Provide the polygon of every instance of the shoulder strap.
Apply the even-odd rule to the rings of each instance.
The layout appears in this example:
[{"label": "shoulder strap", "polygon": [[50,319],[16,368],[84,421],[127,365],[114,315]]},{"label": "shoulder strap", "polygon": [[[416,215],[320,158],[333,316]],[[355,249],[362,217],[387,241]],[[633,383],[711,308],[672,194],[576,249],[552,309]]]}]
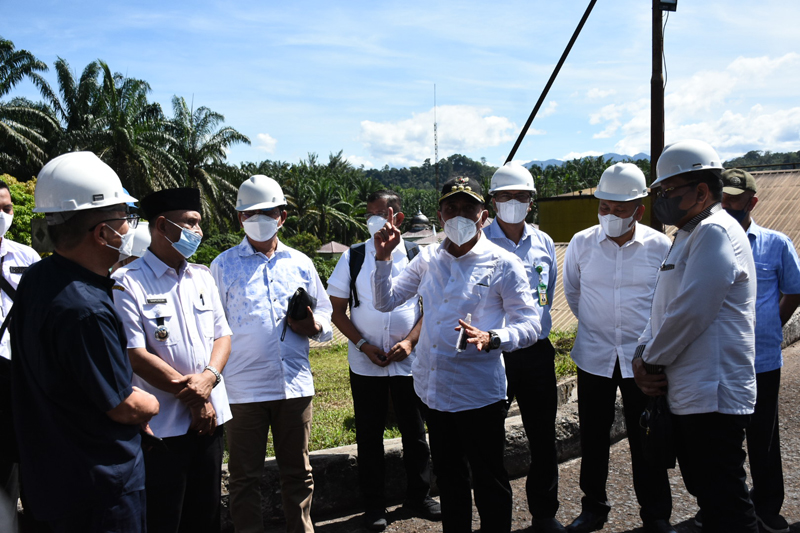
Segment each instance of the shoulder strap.
[{"label": "shoulder strap", "polygon": [[351,309],[360,305],[356,289],[356,279],[359,274],[365,258],[366,250],[365,243],[362,243],[351,246],[350,251],[349,265],[350,275],[350,305]]},{"label": "shoulder strap", "polygon": [[2,270],[2,266],[5,259],[5,254],[0,261],[0,289],[6,293],[13,302],[15,298],[16,293],[16,289],[13,288],[8,280],[4,276]]}]

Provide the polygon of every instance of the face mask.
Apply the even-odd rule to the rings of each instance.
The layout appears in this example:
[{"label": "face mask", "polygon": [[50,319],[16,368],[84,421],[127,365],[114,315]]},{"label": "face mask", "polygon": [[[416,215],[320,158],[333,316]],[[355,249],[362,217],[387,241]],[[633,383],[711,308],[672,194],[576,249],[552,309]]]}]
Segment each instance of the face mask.
[{"label": "face mask", "polygon": [[741,224],[745,218],[747,214],[747,210],[743,209],[741,210],[737,210],[726,208],[725,211],[731,216],[739,223]]},{"label": "face mask", "polygon": [[135,231],[129,228],[128,232],[125,235],[121,234],[109,226],[105,225],[112,231],[121,237],[121,243],[119,247],[114,247],[106,243],[106,246],[115,250],[119,251],[120,254],[119,261],[126,259],[132,255],[133,246],[133,242]]},{"label": "face mask", "polygon": [[682,202],[683,196],[679,196],[667,199],[658,196],[653,206],[653,212],[662,223],[669,225],[676,225],[686,214],[689,210],[681,209],[677,206]]},{"label": "face mask", "polygon": [[277,233],[278,227],[278,220],[266,215],[255,215],[250,217],[243,222],[244,231],[248,237],[257,242],[264,242],[270,240]]},{"label": "face mask", "polygon": [[457,216],[446,221],[444,225],[444,231],[449,240],[458,246],[463,245],[475,236],[478,230],[476,221],[459,216]]},{"label": "face mask", "polygon": [[528,210],[529,204],[517,201],[512,199],[505,202],[496,202],[495,204],[497,208],[497,216],[503,221],[510,224],[516,224],[525,220]]},{"label": "face mask", "polygon": [[179,225],[168,219],[166,220],[180,229],[181,229],[181,235],[178,242],[174,242],[165,237],[182,256],[187,259],[194,255],[202,240],[202,236],[187,229]]},{"label": "face mask", "polygon": [[388,219],[380,217],[375,214],[368,219],[367,223],[367,227],[371,237],[374,237],[375,233],[384,227]]},{"label": "face mask", "polygon": [[629,231],[634,220],[634,214],[626,218],[620,218],[612,214],[606,215],[598,215],[599,222],[605,234],[609,237],[619,237]]},{"label": "face mask", "polygon": [[2,238],[10,227],[12,223],[13,219],[13,214],[8,214],[4,212],[0,212],[0,238]]}]

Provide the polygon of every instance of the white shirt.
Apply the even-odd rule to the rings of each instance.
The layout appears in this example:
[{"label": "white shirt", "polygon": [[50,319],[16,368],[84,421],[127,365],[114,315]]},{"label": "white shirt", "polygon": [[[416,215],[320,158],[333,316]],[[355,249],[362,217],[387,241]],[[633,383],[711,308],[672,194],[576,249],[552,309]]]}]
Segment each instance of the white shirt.
[{"label": "white shirt", "polygon": [[695,226],[692,221],[677,232],[674,243],[659,273],[649,322],[640,340],[645,345],[642,357],[647,364],[664,365],[668,383],[668,401],[672,412],[681,415],[715,412],[730,414],[752,414],[756,396],[754,324],[755,320],[756,274],[749,240],[739,224],[716,203],[711,209],[712,213]]},{"label": "white shirt", "polygon": [[307,256],[279,241],[271,258],[255,251],[245,236],[239,245],[220,254],[211,264],[211,270],[220,292],[220,298],[233,333],[231,355],[222,375],[227,379],[230,401],[235,404],[259,402],[311,396],[315,393],[309,361],[309,340],[307,336],[296,334],[287,326],[284,341],[280,340],[285,323],[289,300],[300,286],[318,301],[313,317],[323,330],[314,338],[322,342],[332,339],[330,320],[332,312],[331,304],[312,262]]},{"label": "white shirt", "polygon": [[[160,260],[148,249],[142,257],[114,272],[112,278],[118,283],[114,288],[114,302],[127,335],[128,349],[143,348],[159,357],[182,375],[202,372],[209,363],[214,342],[218,338],[231,335],[209,268],[198,264],[186,263],[177,271]],[[171,393],[156,388],[134,373],[132,383],[156,396],[160,404],[160,413],[149,422],[155,436],[166,437],[185,435],[191,423],[190,409]],[[232,417],[224,380],[212,389],[209,399],[217,413],[217,424],[222,425]],[[155,329],[162,324],[167,327],[169,335],[163,342],[155,337]]]},{"label": "white shirt", "polygon": [[[370,240],[365,243],[365,258],[356,280],[356,288],[360,304],[350,310],[350,319],[367,342],[387,352],[397,343],[403,340],[413,328],[421,316],[418,296],[414,296],[391,312],[384,313],[376,310],[373,304],[371,275],[375,268],[375,250],[374,241]],[[376,365],[362,352],[358,350],[353,342],[348,341],[348,360],[350,368],[355,374],[374,377],[395,376],[410,376],[412,364],[417,355],[414,350],[403,361],[395,361],[384,367]],[[346,299],[350,297],[350,250],[347,250],[340,258],[328,281],[328,294],[333,297]],[[405,245],[402,240],[392,254],[392,278],[397,277],[405,269],[409,262]]]},{"label": "white shirt", "polygon": [[[550,312],[557,279],[557,263],[554,242],[550,236],[528,224],[524,225],[523,234],[518,244],[507,237],[499,223],[495,220],[483,229],[483,233],[495,244],[508,251],[513,253],[521,259],[527,275],[540,319],[542,329],[539,335],[539,339],[544,339],[548,337],[552,326],[552,321]],[[539,304],[538,286],[541,282],[546,286],[547,304],[543,306]],[[540,274],[536,269],[539,265],[543,269]]]},{"label": "white shirt", "polygon": [[569,243],[565,256],[562,276],[565,296],[572,312],[579,319],[577,335],[570,355],[580,369],[590,374],[611,378],[617,361],[619,361],[622,378],[632,378],[632,361],[639,338],[650,316],[650,307],[658,270],[670,247],[670,241],[665,235],[637,222],[632,239],[620,246],[606,236],[601,226],[596,225],[575,234]]},{"label": "white shirt", "polygon": [[[537,341],[541,327],[524,268],[519,258],[497,246],[481,235],[474,247],[462,257],[456,258],[447,251],[449,238],[438,246],[425,247],[397,278],[391,279],[392,265],[390,261],[377,261],[373,279],[374,303],[377,310],[388,311],[418,294],[422,297],[425,307],[420,339],[416,347],[417,357],[412,367],[415,390],[427,407],[446,412],[455,412],[482,407],[506,399],[506,378],[501,353],[529,346]],[[501,348],[487,353],[470,344],[460,353],[456,348],[459,332],[454,329],[469,312],[472,316],[471,324],[482,331],[494,330],[501,339]]]},{"label": "white shirt", "polygon": [[[2,267],[2,274],[12,287],[16,289],[23,273],[28,266],[40,260],[40,256],[31,248],[25,245],[14,242],[3,236],[0,242],[0,264]],[[5,291],[1,291],[0,303],[2,311],[2,317],[0,317],[0,324],[5,319],[14,302],[11,299]],[[0,342],[0,356],[11,360],[11,355],[8,331],[5,331]]]}]

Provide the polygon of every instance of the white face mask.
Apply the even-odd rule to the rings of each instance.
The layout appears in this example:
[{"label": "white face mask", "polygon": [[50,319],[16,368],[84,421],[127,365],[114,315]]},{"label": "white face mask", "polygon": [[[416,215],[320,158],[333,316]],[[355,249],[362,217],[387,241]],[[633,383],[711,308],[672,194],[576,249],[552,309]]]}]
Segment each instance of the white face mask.
[{"label": "white face mask", "polygon": [[497,216],[504,222],[511,224],[516,224],[525,220],[525,218],[528,212],[529,204],[517,201],[512,199],[505,202],[495,202],[497,209]]},{"label": "white face mask", "polygon": [[12,223],[13,219],[13,214],[14,213],[10,214],[0,211],[0,238],[2,238],[10,227]]},{"label": "white face mask", "polygon": [[278,227],[278,220],[266,215],[254,215],[243,221],[244,230],[247,236],[257,242],[264,242],[270,240],[277,233]]},{"label": "white face mask", "polygon": [[368,219],[367,223],[367,227],[371,237],[373,237],[379,230],[383,228],[388,219],[380,217],[375,214]]},{"label": "white face mask", "polygon": [[121,237],[121,243],[119,247],[110,246],[107,242],[106,246],[120,252],[119,262],[131,256],[133,248],[133,241],[135,232],[129,227],[127,234],[121,234],[109,226],[105,226]]},{"label": "white face mask", "polygon": [[609,237],[619,237],[629,231],[634,221],[635,211],[634,214],[626,218],[620,218],[612,214],[604,215],[598,215],[598,219],[605,234]]},{"label": "white face mask", "polygon": [[477,221],[472,220],[459,216],[457,216],[446,221],[444,225],[444,231],[449,240],[458,246],[463,245],[475,236],[478,230],[477,225]]}]

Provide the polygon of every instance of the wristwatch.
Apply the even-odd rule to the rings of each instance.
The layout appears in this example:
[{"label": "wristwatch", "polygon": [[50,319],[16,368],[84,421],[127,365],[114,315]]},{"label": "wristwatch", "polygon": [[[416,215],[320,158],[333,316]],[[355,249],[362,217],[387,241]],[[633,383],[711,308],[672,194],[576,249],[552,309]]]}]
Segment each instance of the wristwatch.
[{"label": "wristwatch", "polygon": [[363,338],[357,342],[355,346],[358,351],[362,351],[361,348],[363,345],[367,343],[367,340]]},{"label": "wristwatch", "polygon": [[209,370],[215,377],[215,382],[212,388],[216,387],[220,382],[221,380],[221,374],[215,367],[208,365],[204,368],[204,370]]},{"label": "wristwatch", "polygon": [[488,352],[499,348],[501,344],[501,340],[499,336],[498,336],[496,332],[490,330],[488,332],[490,337],[489,342],[485,347],[485,351]]}]

